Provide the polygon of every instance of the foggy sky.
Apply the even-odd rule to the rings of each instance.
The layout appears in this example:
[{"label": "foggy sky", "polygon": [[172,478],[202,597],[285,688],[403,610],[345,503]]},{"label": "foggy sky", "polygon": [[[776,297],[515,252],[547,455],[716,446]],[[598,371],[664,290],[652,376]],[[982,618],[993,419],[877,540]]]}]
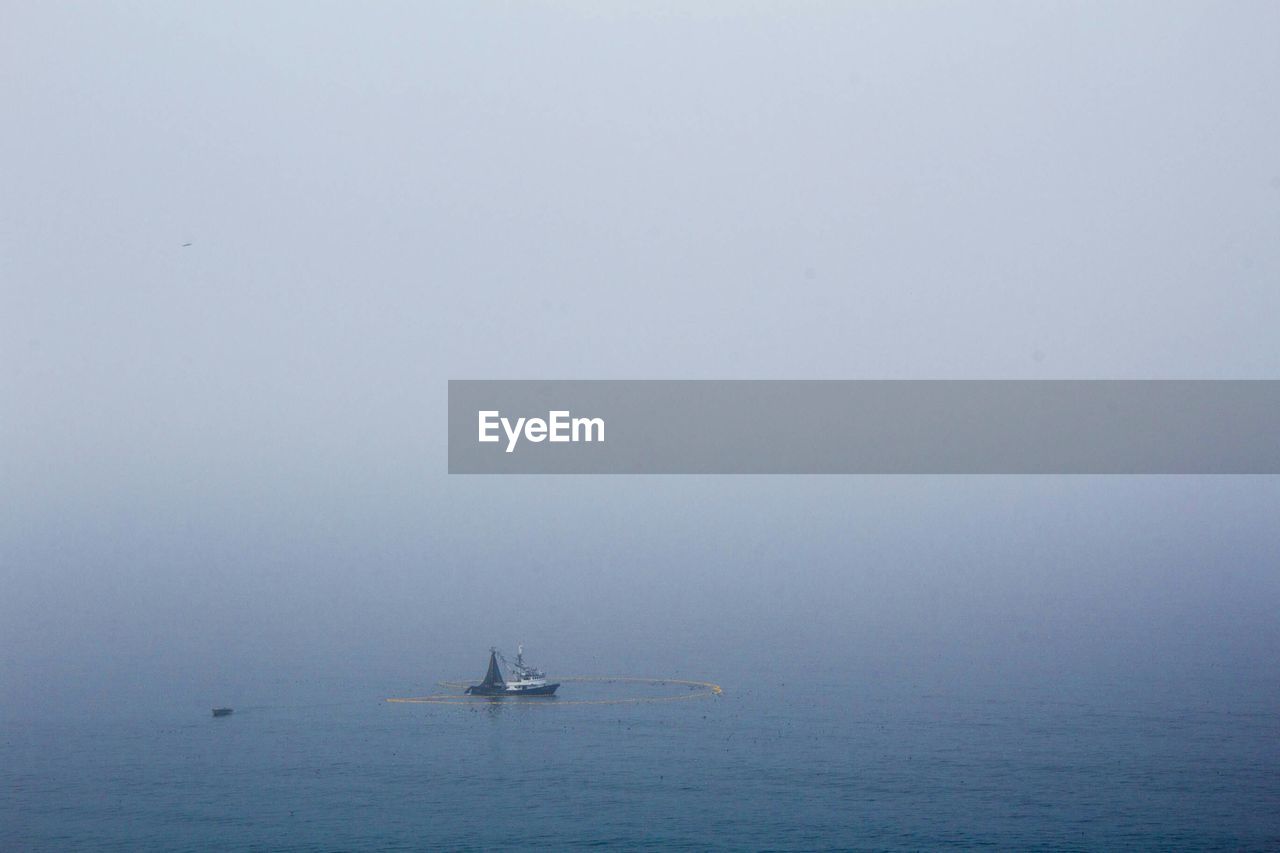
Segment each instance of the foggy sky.
[{"label": "foggy sky", "polygon": [[27,714],[53,697],[75,703],[158,696],[204,708],[282,678],[425,683],[482,669],[485,648],[524,641],[548,669],[741,679],[752,664],[779,675],[807,666],[837,678],[1007,681],[1109,676],[1185,683],[1224,674],[1242,686],[1280,651],[1280,487],[1274,478],[450,478],[444,473],[447,378],[1275,378],[1280,372],[1280,51],[1280,12],[1274,4],[742,4],[679,4],[9,4],[0,44],[0,197],[0,709]]}]

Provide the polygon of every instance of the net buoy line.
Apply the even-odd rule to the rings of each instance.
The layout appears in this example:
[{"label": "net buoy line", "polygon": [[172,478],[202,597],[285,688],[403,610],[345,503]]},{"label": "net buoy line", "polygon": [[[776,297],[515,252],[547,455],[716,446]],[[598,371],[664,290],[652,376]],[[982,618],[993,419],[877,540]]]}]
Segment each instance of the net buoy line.
[{"label": "net buoy line", "polygon": [[[621,682],[659,686],[678,685],[692,688],[689,692],[667,696],[649,696],[606,699],[582,699],[551,697],[479,696],[452,694],[436,694],[418,697],[396,697],[385,699],[389,703],[423,704],[472,705],[485,703],[495,700],[507,703],[562,706],[567,705],[603,705],[636,704],[683,701],[721,695],[723,691],[719,685],[711,682],[670,678],[654,678],[623,676],[557,676],[552,679],[561,683],[599,682],[608,683]],[[438,685],[445,688],[460,689],[470,686],[470,682],[456,681],[439,681]]]}]

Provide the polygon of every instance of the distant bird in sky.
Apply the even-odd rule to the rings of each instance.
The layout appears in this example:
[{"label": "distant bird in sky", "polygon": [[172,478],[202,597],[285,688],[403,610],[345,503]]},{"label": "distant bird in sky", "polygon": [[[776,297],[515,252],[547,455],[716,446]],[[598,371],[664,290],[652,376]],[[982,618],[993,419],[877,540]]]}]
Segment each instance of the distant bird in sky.
[{"label": "distant bird in sky", "polygon": [[189,247],[193,244],[191,242],[187,242],[182,244],[182,247]]}]

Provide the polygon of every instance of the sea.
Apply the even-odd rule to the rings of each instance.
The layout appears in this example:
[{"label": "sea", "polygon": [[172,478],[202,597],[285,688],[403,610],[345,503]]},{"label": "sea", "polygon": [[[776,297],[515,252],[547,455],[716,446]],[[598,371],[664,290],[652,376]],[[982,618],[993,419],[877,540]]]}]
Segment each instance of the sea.
[{"label": "sea", "polygon": [[275,851],[569,849],[672,850],[924,850],[979,847],[1012,850],[1280,850],[1280,714],[1272,693],[1118,681],[1112,684],[935,685],[890,677],[854,682],[826,672],[793,679],[747,671],[714,695],[683,685],[569,682],[556,699],[540,702],[388,703],[387,697],[453,692],[428,680],[336,676],[307,684],[282,680],[223,719],[185,695],[132,708],[89,704],[7,719],[0,744],[0,850],[206,851],[216,849]]}]

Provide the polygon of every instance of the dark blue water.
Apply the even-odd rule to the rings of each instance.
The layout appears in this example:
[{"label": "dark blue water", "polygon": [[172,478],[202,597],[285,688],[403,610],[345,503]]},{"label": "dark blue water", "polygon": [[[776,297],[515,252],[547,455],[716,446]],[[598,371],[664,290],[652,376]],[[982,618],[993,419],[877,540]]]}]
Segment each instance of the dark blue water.
[{"label": "dark blue water", "polygon": [[686,849],[934,848],[948,845],[1035,848],[1255,849],[1280,846],[1280,716],[1271,702],[1216,699],[1212,690],[1181,696],[1175,686],[1155,694],[1120,684],[1081,700],[1059,686],[937,691],[910,685],[727,683],[722,697],[664,704],[459,707],[387,704],[378,685],[279,690],[283,699],[242,707],[224,720],[182,701],[164,709],[103,708],[9,721],[0,748],[0,846],[7,850],[188,850],[483,849],[503,847]]}]

